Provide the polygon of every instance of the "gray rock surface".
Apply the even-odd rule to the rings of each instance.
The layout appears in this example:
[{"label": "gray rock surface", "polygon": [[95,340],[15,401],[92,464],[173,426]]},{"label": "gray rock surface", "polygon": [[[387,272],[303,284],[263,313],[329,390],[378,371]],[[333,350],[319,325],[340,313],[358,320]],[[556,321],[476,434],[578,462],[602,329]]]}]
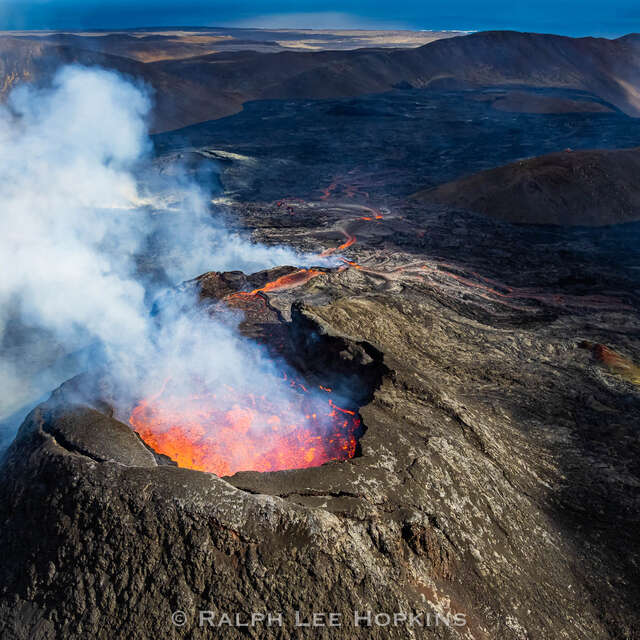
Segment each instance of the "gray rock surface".
[{"label": "gray rock surface", "polygon": [[[26,419],[2,466],[2,626],[10,638],[300,637],[306,630],[294,626],[295,612],[340,612],[343,628],[317,628],[312,637],[557,638],[635,638],[638,630],[638,515],[637,430],[640,400],[636,386],[612,375],[576,339],[589,321],[592,337],[630,318],[623,309],[597,310],[532,322],[522,309],[504,306],[501,327],[465,313],[475,305],[497,315],[501,304],[481,296],[469,286],[462,295],[443,271],[426,279],[421,265],[386,274],[351,268],[318,276],[299,289],[268,295],[270,307],[286,310],[292,322],[285,327],[293,341],[313,332],[381,357],[384,374],[371,401],[360,409],[366,428],[358,458],[317,468],[262,474],[248,471],[229,478],[159,464],[130,429],[110,416],[105,402],[91,409],[77,401],[82,379],[69,382]],[[465,627],[352,627],[353,611],[466,615]],[[197,610],[220,614],[283,613],[284,627],[199,628]],[[175,609],[188,613],[184,628],[170,623]],[[216,290],[212,273],[203,280]],[[394,261],[407,261],[408,255],[395,254]]]}]

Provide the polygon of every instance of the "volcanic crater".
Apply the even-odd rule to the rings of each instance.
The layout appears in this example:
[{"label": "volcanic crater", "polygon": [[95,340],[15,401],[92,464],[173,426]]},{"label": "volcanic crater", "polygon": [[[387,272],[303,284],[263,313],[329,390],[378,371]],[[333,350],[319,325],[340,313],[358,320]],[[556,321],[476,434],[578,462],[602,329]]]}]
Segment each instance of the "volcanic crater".
[{"label": "volcanic crater", "polygon": [[[241,272],[207,273],[184,285],[215,316],[234,304],[245,314],[238,329],[288,365],[303,385],[345,387],[366,429],[351,460],[276,472],[242,471],[225,478],[177,466],[147,446],[126,422],[131,412],[112,414],[117,401],[107,372],[73,379],[29,415],[3,460],[1,517],[24,524],[3,529],[0,538],[7,552],[1,580],[15,597],[3,613],[7,628],[18,629],[27,615],[40,625],[36,638],[64,637],[82,621],[97,639],[112,638],[111,629],[84,613],[94,607],[116,625],[117,611],[135,596],[136,606],[123,628],[129,638],[146,638],[181,606],[221,606],[232,611],[341,611],[350,637],[407,638],[407,628],[355,628],[347,619],[353,610],[466,613],[466,630],[435,630],[433,637],[521,638],[506,614],[517,605],[519,627],[539,630],[542,638],[597,638],[630,637],[637,618],[637,440],[640,399],[636,384],[637,349],[620,327],[637,327],[637,293],[629,266],[637,266],[638,253],[628,229],[545,229],[515,226],[476,215],[406,202],[378,221],[353,202],[296,202],[294,217],[276,203],[238,207],[238,217],[261,241],[277,240],[283,219],[301,221],[291,234],[300,249],[318,253],[345,230],[358,241],[345,250],[342,266],[310,275],[290,266],[247,276]],[[181,630],[171,629],[166,637],[205,637],[194,618]],[[31,605],[31,593],[48,608],[67,612],[61,621],[48,619],[41,604]],[[159,320],[180,299],[168,296],[153,309]],[[96,580],[86,581],[87,557],[95,568]],[[288,286],[265,288],[282,277]]]},{"label": "volcanic crater", "polygon": [[[244,338],[257,341],[282,368],[279,384],[284,390],[283,396],[270,398],[259,388],[246,393],[221,382],[214,388],[195,390],[186,396],[167,381],[153,397],[142,400],[131,410],[128,421],[149,447],[178,465],[225,476],[244,471],[275,471],[318,466],[327,462],[353,458],[360,453],[359,439],[366,429],[357,410],[370,401],[385,372],[381,354],[370,344],[351,340],[345,336],[328,334],[297,302],[290,307],[289,320],[270,302],[266,292],[290,291],[329,271],[325,268],[301,269],[285,266],[249,275],[239,272],[209,272],[184,285],[183,290],[193,290],[211,317],[221,316],[230,308],[243,313],[239,329]],[[161,323],[163,302],[154,307],[156,317]]]}]

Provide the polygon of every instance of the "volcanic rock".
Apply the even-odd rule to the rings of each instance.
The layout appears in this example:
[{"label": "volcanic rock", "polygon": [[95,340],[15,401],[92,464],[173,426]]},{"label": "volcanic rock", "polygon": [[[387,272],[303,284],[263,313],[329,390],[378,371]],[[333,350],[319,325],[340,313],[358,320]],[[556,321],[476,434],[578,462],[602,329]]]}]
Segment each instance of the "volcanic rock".
[{"label": "volcanic rock", "polygon": [[613,111],[611,107],[592,99],[571,99],[538,94],[533,92],[517,91],[504,91],[503,93],[495,96],[491,103],[493,108],[508,112],[545,114],[562,113],[609,113]]}]

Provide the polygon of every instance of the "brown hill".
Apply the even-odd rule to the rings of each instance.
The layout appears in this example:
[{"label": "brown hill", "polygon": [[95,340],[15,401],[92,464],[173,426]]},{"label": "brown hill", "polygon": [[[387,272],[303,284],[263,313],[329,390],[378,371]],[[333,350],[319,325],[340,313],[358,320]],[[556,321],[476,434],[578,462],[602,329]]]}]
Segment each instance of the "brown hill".
[{"label": "brown hill", "polygon": [[447,78],[473,86],[515,85],[522,84],[533,87],[559,87],[586,90],[612,103],[630,115],[640,116],[640,36],[635,34],[614,40],[599,38],[572,38],[561,36],[512,32],[483,32],[463,37],[433,43],[415,51],[401,52],[412,60],[406,65],[415,71],[418,82],[427,87],[435,81]]},{"label": "brown hill", "polygon": [[472,175],[416,194],[414,198],[423,201],[443,204],[484,214],[513,223],[598,226],[640,220],[640,185],[636,177],[640,174],[640,148],[623,150],[566,151],[520,161]]},{"label": "brown hill", "polygon": [[90,51],[70,44],[62,46],[5,37],[0,37],[0,86],[6,89],[20,79],[37,80],[33,67],[50,71],[51,59],[100,64],[140,76],[154,87],[158,102],[157,130],[169,129],[224,116],[239,110],[244,101],[266,98],[317,98],[346,97],[389,90],[395,86],[430,87],[472,87],[503,86],[556,87],[584,90],[596,95],[632,116],[640,116],[640,36],[632,35],[614,40],[599,38],[580,38],[512,32],[484,32],[439,40],[415,49],[364,49],[341,51],[259,53],[248,51],[222,53],[145,63],[109,53],[107,39],[103,52]]}]

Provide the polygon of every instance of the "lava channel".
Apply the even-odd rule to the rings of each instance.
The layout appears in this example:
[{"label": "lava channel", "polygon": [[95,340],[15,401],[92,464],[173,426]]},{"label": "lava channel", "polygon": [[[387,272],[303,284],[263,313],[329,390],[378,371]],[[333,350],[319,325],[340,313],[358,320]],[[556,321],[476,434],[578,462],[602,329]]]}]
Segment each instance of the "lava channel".
[{"label": "lava channel", "polygon": [[249,291],[241,291],[228,295],[229,299],[255,296],[262,292],[277,291],[295,288],[300,286],[323,273],[323,271],[316,269],[302,269],[282,276],[273,281],[269,282],[262,287]]}]

